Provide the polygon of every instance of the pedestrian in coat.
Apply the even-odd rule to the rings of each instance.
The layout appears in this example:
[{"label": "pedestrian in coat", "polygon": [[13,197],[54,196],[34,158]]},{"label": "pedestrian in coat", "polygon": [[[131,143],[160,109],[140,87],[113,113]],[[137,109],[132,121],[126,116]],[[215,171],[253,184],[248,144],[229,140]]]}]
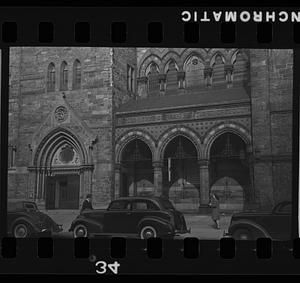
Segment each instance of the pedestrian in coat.
[{"label": "pedestrian in coat", "polygon": [[212,209],[212,219],[215,223],[216,229],[220,229],[220,223],[219,225],[220,217],[220,209],[219,198],[216,194],[212,193],[211,192],[211,197],[210,204],[209,204]]},{"label": "pedestrian in coat", "polygon": [[80,213],[81,212],[85,210],[91,210],[93,209],[92,204],[92,196],[91,194],[87,194],[86,198],[83,202],[82,205]]}]

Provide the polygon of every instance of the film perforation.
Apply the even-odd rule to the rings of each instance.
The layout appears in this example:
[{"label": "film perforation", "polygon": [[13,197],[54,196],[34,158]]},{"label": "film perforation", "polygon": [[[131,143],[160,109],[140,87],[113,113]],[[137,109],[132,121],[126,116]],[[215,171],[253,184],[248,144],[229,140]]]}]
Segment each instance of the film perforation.
[{"label": "film perforation", "polygon": [[88,22],[79,22],[75,23],[75,41],[79,43],[88,43],[90,40],[90,23]]},{"label": "film perforation", "polygon": [[273,249],[273,244],[271,239],[269,238],[258,238],[256,241],[256,254],[259,259],[269,259],[272,257]]},{"label": "film perforation", "polygon": [[236,38],[236,28],[235,23],[221,23],[221,41],[224,43],[231,43],[231,44],[235,42]]},{"label": "film perforation", "polygon": [[15,258],[16,256],[16,238],[8,237],[6,237],[2,239],[1,244],[1,254],[3,258]]},{"label": "film perforation", "polygon": [[147,256],[151,259],[160,259],[163,255],[163,242],[161,238],[151,238],[147,239]]},{"label": "film perforation", "polygon": [[153,22],[148,24],[148,42],[151,43],[161,43],[163,40],[163,32],[164,34],[163,26],[161,22]]},{"label": "film perforation", "polygon": [[88,258],[90,255],[90,240],[87,238],[76,238],[74,241],[74,254],[75,258]]},{"label": "film perforation", "polygon": [[190,237],[185,239],[184,238],[184,242],[183,253],[185,258],[194,259],[198,258],[199,256],[199,242],[198,238],[194,238]]},{"label": "film perforation", "polygon": [[53,256],[53,239],[50,237],[43,237],[38,239],[38,257],[41,258],[52,258]]},{"label": "film perforation", "polygon": [[17,41],[17,37],[18,37],[17,33],[18,31],[18,27],[16,22],[4,22],[2,25],[2,41],[6,43],[13,43]]},{"label": "film perforation", "polygon": [[48,43],[53,42],[54,38],[54,26],[52,22],[40,22],[39,25],[38,32],[39,42],[42,43]]},{"label": "film perforation", "polygon": [[226,259],[232,259],[235,257],[236,249],[235,240],[232,238],[223,238],[221,239],[220,240],[220,257]]},{"label": "film perforation", "polygon": [[113,22],[111,25],[111,41],[114,43],[122,43],[126,42],[127,34],[127,26],[125,22]]},{"label": "film perforation", "polygon": [[273,27],[272,23],[258,23],[257,26],[257,42],[260,43],[271,43],[273,39]]},{"label": "film perforation", "polygon": [[197,43],[199,42],[200,32],[199,27],[199,23],[184,23],[184,29],[183,34],[184,32],[184,41],[187,43]]},{"label": "film perforation", "polygon": [[112,258],[125,258],[126,256],[126,249],[127,251],[126,243],[126,239],[122,237],[116,237],[112,238],[110,243],[111,255]]}]

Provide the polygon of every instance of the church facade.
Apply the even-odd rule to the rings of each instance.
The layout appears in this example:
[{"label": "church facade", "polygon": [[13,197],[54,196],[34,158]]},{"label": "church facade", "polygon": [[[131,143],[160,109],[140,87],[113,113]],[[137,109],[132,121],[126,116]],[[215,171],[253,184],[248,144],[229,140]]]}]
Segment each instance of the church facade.
[{"label": "church facade", "polygon": [[41,209],[78,209],[87,193],[93,193],[94,207],[104,207],[115,197],[136,195],[168,197],[179,210],[206,212],[211,191],[220,197],[222,210],[239,211],[250,208],[266,209],[281,201],[291,199],[292,185],[292,132],[293,54],[292,50],[185,48],[122,48],[78,47],[13,47],[10,54],[8,193],[9,199],[29,199],[37,202]]}]

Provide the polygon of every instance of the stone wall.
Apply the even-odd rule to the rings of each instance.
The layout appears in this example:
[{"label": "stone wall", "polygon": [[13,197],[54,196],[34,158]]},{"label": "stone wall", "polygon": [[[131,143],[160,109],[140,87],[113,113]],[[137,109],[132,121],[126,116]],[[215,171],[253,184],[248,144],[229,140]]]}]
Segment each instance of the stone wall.
[{"label": "stone wall", "polygon": [[[16,158],[16,168],[9,170],[9,197],[26,197],[27,183],[27,167],[31,165],[33,148],[31,152],[30,147],[33,138],[54,107],[62,101],[63,92],[59,90],[60,74],[60,64],[64,61],[68,64],[68,89],[64,91],[65,100],[76,115],[86,126],[86,130],[95,134],[97,139],[92,152],[92,158],[94,166],[93,183],[93,189],[95,202],[106,202],[110,199],[112,139],[112,78],[111,69],[112,61],[110,48],[66,47],[16,47],[11,49],[10,58],[10,75],[9,140],[17,146]],[[46,88],[47,68],[51,62],[55,64],[56,78],[55,92],[48,92]],[[73,63],[77,58],[81,63],[82,68],[81,74],[82,82],[80,89],[73,89]]]},{"label": "stone wall", "polygon": [[279,201],[291,199],[292,183],[291,159],[292,151],[292,95],[293,73],[292,69],[293,63],[293,54],[292,50],[262,50],[250,50],[251,101],[252,107],[252,129],[254,156],[255,160],[254,165],[254,181],[257,199],[261,206],[266,207],[270,207]]}]

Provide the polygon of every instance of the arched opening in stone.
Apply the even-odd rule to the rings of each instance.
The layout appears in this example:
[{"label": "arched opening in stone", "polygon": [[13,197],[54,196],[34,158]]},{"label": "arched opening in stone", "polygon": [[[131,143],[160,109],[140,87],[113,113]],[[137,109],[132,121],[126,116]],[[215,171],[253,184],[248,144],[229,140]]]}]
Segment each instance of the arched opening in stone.
[{"label": "arched opening in stone", "polygon": [[167,145],[164,150],[163,167],[163,195],[167,196],[173,203],[176,208],[180,210],[196,210],[199,206],[199,167],[197,161],[197,150],[194,144],[189,139],[182,135],[180,135],[173,138]]},{"label": "arched opening in stone", "polygon": [[154,195],[153,173],[152,158],[152,154],[150,149],[146,143],[139,139],[134,139],[127,144],[123,150],[121,156],[121,173],[120,192],[120,196],[150,196]]},{"label": "arched opening in stone", "polygon": [[245,210],[251,202],[252,192],[252,187],[251,183],[249,158],[246,145],[242,138],[235,134],[227,132],[218,136],[213,143],[210,150],[209,170],[210,182],[210,191],[216,193],[220,199],[220,209],[223,211],[228,211],[233,212]]}]

